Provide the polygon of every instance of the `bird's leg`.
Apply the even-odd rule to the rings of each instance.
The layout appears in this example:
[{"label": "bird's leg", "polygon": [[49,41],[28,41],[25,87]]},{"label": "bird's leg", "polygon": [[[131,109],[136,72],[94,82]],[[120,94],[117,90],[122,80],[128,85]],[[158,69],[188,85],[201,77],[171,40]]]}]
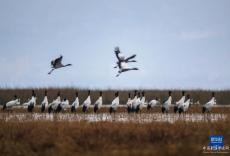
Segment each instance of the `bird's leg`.
[{"label": "bird's leg", "polygon": [[51,74],[55,69],[54,68],[47,74]]}]

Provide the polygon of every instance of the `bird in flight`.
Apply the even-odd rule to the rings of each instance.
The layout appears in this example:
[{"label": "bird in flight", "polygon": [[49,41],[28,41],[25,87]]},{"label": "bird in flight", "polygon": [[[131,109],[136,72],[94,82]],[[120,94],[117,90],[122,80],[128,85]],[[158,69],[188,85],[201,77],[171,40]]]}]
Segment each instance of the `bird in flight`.
[{"label": "bird in flight", "polygon": [[70,66],[73,64],[69,64],[63,65],[62,62],[63,57],[62,54],[59,58],[55,58],[57,59],[51,61],[51,68],[52,68],[50,72],[47,74],[51,74],[55,69],[57,69],[65,67]]},{"label": "bird in flight", "polygon": [[135,67],[136,68],[132,68],[128,67],[128,63],[133,62],[137,62],[136,60],[132,60],[136,57],[136,54],[130,56],[126,58],[120,51],[119,47],[115,47],[115,50],[114,51],[118,61],[117,61],[116,65],[117,64],[114,68],[118,68],[117,67],[119,68],[118,74],[115,76],[118,77],[122,72],[126,72],[132,70],[139,70],[139,69]]}]

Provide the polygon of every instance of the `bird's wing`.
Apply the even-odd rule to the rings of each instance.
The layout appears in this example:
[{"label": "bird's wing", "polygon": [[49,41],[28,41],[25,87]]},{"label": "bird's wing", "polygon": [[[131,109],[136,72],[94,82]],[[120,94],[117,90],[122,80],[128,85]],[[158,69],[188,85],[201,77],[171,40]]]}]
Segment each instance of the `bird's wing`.
[{"label": "bird's wing", "polygon": [[54,60],[54,64],[55,66],[59,66],[63,64],[62,63],[63,56],[61,55],[60,57]]},{"label": "bird's wing", "polygon": [[130,60],[131,59],[135,58],[136,56],[136,54],[135,54],[131,56],[126,58],[125,60],[126,62]]}]

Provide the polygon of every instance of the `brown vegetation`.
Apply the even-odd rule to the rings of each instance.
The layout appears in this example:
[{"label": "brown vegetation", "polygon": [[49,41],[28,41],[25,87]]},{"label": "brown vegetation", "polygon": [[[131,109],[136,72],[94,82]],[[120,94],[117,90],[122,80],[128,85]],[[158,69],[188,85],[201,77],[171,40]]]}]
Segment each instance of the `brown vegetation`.
[{"label": "brown vegetation", "polygon": [[211,135],[223,135],[225,138],[224,143],[230,145],[230,120],[213,123],[206,122],[204,123],[177,122],[173,124],[167,123],[153,123],[149,124],[127,123],[105,122],[92,123],[82,122],[49,122],[45,121],[27,122],[8,122],[0,121],[0,153],[5,156],[8,155],[36,155],[46,156],[59,155],[133,155],[131,156],[140,155],[202,155],[202,147],[208,145],[208,137]]}]

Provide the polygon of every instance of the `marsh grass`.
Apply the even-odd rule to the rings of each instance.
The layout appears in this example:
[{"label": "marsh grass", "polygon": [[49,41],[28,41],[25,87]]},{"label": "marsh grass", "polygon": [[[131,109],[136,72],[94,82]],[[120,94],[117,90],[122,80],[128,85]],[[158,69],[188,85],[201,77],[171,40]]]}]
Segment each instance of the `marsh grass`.
[{"label": "marsh grass", "polygon": [[167,123],[153,123],[149,124],[127,123],[105,122],[90,123],[86,122],[50,122],[46,121],[26,122],[21,123],[17,122],[8,122],[0,121],[0,151],[1,155],[45,155],[93,155],[137,155],[202,155],[202,147],[208,145],[208,137],[211,135],[222,135],[225,137],[224,144],[230,144],[230,120],[217,122],[195,123],[177,122],[173,124]]}]

